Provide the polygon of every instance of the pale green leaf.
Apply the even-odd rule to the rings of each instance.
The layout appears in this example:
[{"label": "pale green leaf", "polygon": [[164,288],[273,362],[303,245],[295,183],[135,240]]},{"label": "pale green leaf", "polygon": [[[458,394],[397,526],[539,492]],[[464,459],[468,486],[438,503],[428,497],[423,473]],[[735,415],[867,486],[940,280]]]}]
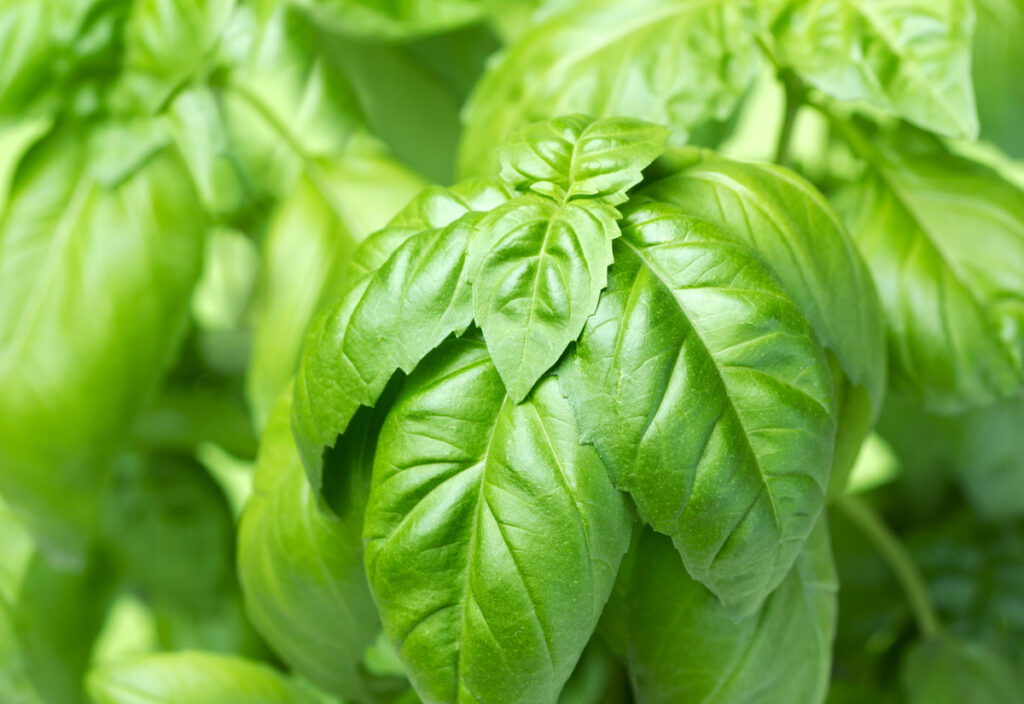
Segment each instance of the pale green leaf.
[{"label": "pale green leaf", "polygon": [[955,137],[977,137],[978,127],[970,70],[971,51],[975,17],[970,0],[789,0],[772,25],[779,62],[794,69],[803,79],[822,92],[842,100],[862,100],[933,131]]},{"label": "pale green leaf", "polygon": [[188,651],[176,653],[154,654],[100,667],[91,671],[88,677],[88,689],[96,704],[241,704],[315,704],[316,699],[280,673],[265,665],[235,657]]},{"label": "pale green leaf", "polygon": [[517,128],[529,123],[575,112],[598,117],[632,117],[671,127],[674,140],[685,140],[691,131],[708,121],[728,117],[753,81],[758,63],[751,3],[743,0],[600,0],[572,3],[561,12],[553,12],[510,45],[479,82],[464,113],[466,128],[460,148],[459,169],[462,175],[494,172],[497,164],[492,150]]},{"label": "pale green leaf", "polygon": [[1014,704],[1020,700],[1020,685],[1011,665],[1001,654],[978,643],[959,641],[950,636],[940,635],[915,644],[905,658],[901,677],[907,704],[959,704],[966,701],[975,704]]}]

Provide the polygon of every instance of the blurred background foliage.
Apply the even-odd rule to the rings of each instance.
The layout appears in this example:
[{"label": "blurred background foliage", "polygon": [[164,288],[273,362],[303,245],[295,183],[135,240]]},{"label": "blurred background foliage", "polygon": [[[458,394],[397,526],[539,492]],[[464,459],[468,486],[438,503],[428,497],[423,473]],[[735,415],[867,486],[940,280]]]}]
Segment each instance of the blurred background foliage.
[{"label": "blurred background foliage", "polygon": [[[570,111],[631,115],[672,125],[676,142],[714,147],[736,158],[771,160],[785,115],[786,82],[753,51],[744,26],[755,12],[741,3],[712,23],[699,14],[678,18],[714,39],[665,52],[664,34],[680,27],[655,25],[621,45],[595,46],[604,63],[582,63],[588,45],[652,2],[541,0],[0,0],[0,496],[0,702],[84,703],[86,670],[98,668],[92,693],[102,703],[131,690],[143,702],[148,674],[170,665],[157,652],[206,651],[182,665],[196,681],[220,677],[251,684],[252,701],[331,701],[331,678],[286,645],[304,634],[280,631],[289,615],[246,611],[236,564],[236,525],[252,491],[258,441],[294,371],[310,317],[337,295],[353,248],[426,185],[494,170],[492,146],[520,123]],[[938,611],[950,630],[1021,673],[1024,664],[1024,403],[1005,402],[952,416],[930,415],[914,397],[892,397],[854,475],[854,484],[881,510],[919,563]],[[909,657],[933,667],[944,654],[912,652],[914,621],[886,565],[862,535],[839,516],[831,528],[842,586],[831,702],[903,701],[900,664]],[[950,148],[984,161],[1018,184],[1024,184],[1024,93],[1024,5],[1018,0],[979,0],[972,60],[982,142],[949,141]],[[787,161],[827,192],[858,173],[857,161],[818,112],[800,110]],[[415,701],[386,642],[362,638],[369,695],[381,701]],[[593,691],[624,689],[614,658],[595,642],[567,689],[569,701],[596,701]],[[295,456],[261,472],[251,510],[275,514],[275,486],[300,503],[313,501]],[[654,81],[664,91],[607,91],[606,82],[627,54],[657,66],[689,66]],[[344,523],[309,527],[313,539],[330,541]],[[132,655],[150,657],[120,668],[102,669]],[[309,648],[338,646],[307,632]]]}]

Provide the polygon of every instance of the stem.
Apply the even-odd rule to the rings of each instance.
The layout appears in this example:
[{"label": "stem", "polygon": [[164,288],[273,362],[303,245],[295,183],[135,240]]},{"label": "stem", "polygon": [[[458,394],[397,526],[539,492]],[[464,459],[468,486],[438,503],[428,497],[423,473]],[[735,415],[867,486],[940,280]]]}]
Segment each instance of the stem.
[{"label": "stem", "polygon": [[876,547],[896,577],[904,591],[921,634],[926,637],[936,634],[941,628],[940,622],[936,614],[923,579],[911,557],[899,539],[885,523],[881,517],[864,501],[854,495],[844,495],[836,500],[835,504]]},{"label": "stem", "polygon": [[803,93],[802,88],[795,78],[788,74],[781,76],[785,90],[784,100],[785,104],[784,120],[779,134],[774,162],[781,165],[786,165],[788,161],[788,152],[794,129],[796,118],[803,101]]}]

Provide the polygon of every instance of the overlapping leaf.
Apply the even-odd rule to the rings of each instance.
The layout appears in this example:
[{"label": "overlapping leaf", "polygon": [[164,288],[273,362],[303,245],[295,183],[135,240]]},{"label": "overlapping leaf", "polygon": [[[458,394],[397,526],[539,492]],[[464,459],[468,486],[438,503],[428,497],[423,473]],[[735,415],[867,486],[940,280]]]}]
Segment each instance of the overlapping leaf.
[{"label": "overlapping leaf", "polygon": [[647,529],[639,544],[630,581],[628,651],[631,678],[638,699],[652,704],[691,701],[707,704],[815,704],[823,701],[828,686],[837,612],[837,583],[825,521],[820,522],[787,576],[757,613],[735,621],[711,593],[687,574],[668,540]]},{"label": "overlapping leaf", "polygon": [[481,341],[461,338],[445,344],[417,368],[390,413],[381,432],[365,526],[367,574],[387,633],[425,701],[555,702],[589,638],[609,592],[629,538],[629,517],[624,498],[614,489],[594,449],[579,444],[572,411],[553,379],[542,382],[522,404],[513,404]]},{"label": "overlapping leaf", "polygon": [[772,27],[780,63],[793,68],[806,81],[826,94],[845,100],[863,100],[931,130],[950,136],[974,138],[979,130],[974,102],[970,70],[971,47],[974,25],[973,5],[967,0],[792,0],[785,2]]},{"label": "overlapping leaf", "polygon": [[569,4],[519,37],[481,79],[465,112],[466,129],[460,149],[459,169],[462,175],[487,173],[495,169],[494,146],[501,143],[516,129],[528,123],[570,113],[585,113],[595,117],[626,116],[671,126],[677,139],[684,139],[689,131],[709,120],[727,118],[751,83],[758,67],[750,3],[740,0],[713,3],[706,0],[604,0]]},{"label": "overlapping leaf", "polygon": [[870,161],[869,174],[837,200],[878,286],[888,330],[890,355],[896,383],[911,389],[933,409],[946,412],[980,405],[1018,393],[1024,383],[1024,193],[985,167],[939,152],[933,147],[921,155],[855,140]]},{"label": "overlapping leaf", "polygon": [[835,425],[832,387],[827,361],[803,314],[755,252],[713,227],[664,204],[633,207],[624,223],[624,236],[615,243],[615,260],[608,287],[594,316],[588,322],[574,354],[558,372],[576,412],[583,440],[595,444],[620,488],[630,492],[644,518],[657,530],[672,537],[689,572],[738,614],[751,614],[786,575],[821,510],[832,454]]}]

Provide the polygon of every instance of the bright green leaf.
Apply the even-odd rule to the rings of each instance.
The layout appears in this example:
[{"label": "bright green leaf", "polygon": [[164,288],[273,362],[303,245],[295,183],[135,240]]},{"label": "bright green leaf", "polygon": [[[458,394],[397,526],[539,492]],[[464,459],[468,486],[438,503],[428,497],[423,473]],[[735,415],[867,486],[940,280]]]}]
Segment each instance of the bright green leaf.
[{"label": "bright green leaf", "polygon": [[88,678],[88,689],[96,704],[239,704],[315,704],[315,698],[284,676],[268,666],[240,658],[199,652],[182,652],[150,655],[100,667],[91,671]]},{"label": "bright green leaf", "polygon": [[561,206],[544,197],[529,195],[516,198],[488,213],[477,225],[478,233],[470,245],[469,277],[472,284],[474,316],[483,333],[495,364],[515,403],[525,398],[541,376],[557,362],[569,344],[578,337],[588,317],[592,314],[607,280],[607,270],[612,261],[612,240],[619,235],[615,210],[608,205],[584,199]]},{"label": "bright green leaf", "polygon": [[399,2],[381,2],[377,0],[295,0],[296,4],[304,8],[313,19],[341,33],[383,39],[396,39],[446,30],[482,19],[491,6],[497,4],[496,0],[415,0]]},{"label": "bright green leaf", "polygon": [[833,390],[826,359],[802,313],[755,252],[715,228],[665,204],[635,206],[624,221],[623,237],[616,241],[609,285],[575,349],[558,373],[576,411],[583,440],[597,446],[618,487],[631,493],[642,515],[653,528],[672,537],[690,574],[717,595],[731,611],[743,615],[753,612],[789,571],[823,506],[835,431]]},{"label": "bright green leaf", "polygon": [[540,384],[523,404],[512,403],[481,341],[452,340],[416,369],[391,411],[381,432],[365,526],[367,574],[387,632],[423,699],[434,702],[481,700],[496,704],[521,702],[554,703],[588,640],[608,596],[629,536],[629,516],[623,496],[615,491],[594,449],[578,444],[572,410],[553,379]]}]

